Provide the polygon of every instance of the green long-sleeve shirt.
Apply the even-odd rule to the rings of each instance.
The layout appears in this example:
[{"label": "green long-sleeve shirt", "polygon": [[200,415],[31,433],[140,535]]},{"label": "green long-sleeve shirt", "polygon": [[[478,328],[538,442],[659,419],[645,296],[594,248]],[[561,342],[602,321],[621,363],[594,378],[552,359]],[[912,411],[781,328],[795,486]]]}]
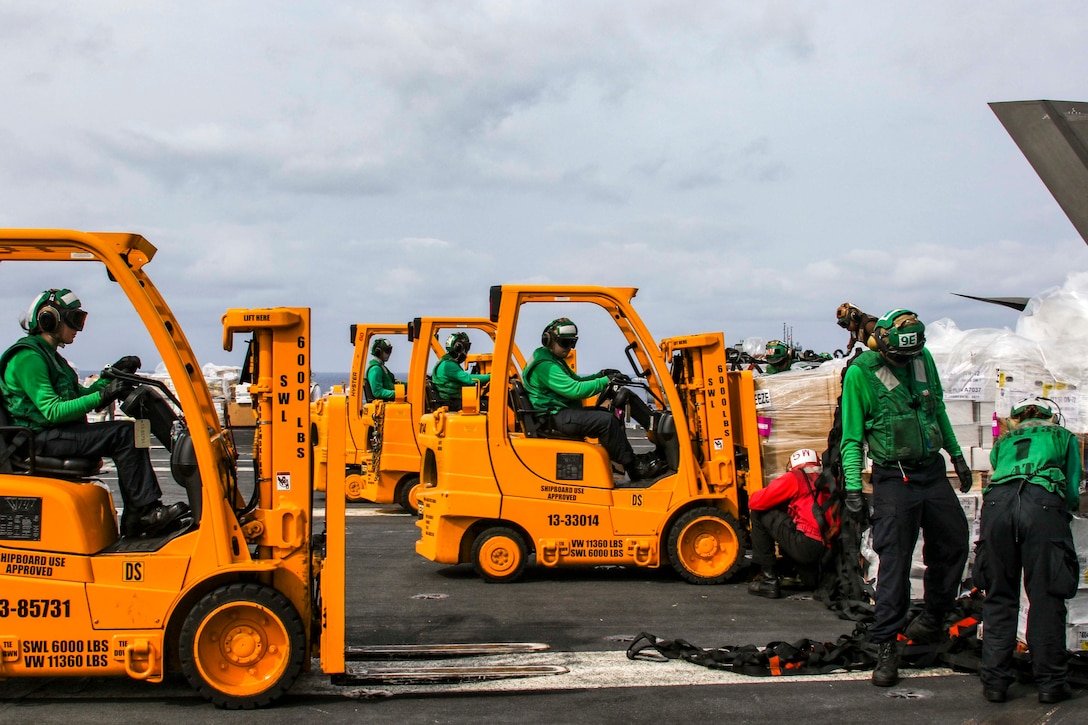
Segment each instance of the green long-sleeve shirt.
[{"label": "green long-sleeve shirt", "polygon": [[532,358],[523,371],[523,381],[531,402],[535,408],[552,414],[564,409],[580,407],[579,401],[598,394],[606,388],[609,382],[608,377],[599,373],[589,376],[578,375],[562,360],[553,355],[546,347],[539,347],[534,352]]},{"label": "green long-sleeve shirt", "polygon": [[[943,403],[943,391],[935,365],[928,351],[923,349],[922,354],[902,368],[883,363],[878,352],[866,351],[847,367],[843,382],[841,454],[845,489],[862,490],[863,441],[867,441],[876,463],[890,463],[899,457],[879,461],[877,454],[891,438],[902,444],[914,444],[911,451],[916,459],[938,453],[941,447],[953,457],[962,455]],[[895,425],[891,420],[890,403],[910,412]],[[869,378],[868,367],[876,369],[875,380]],[[940,433],[940,446],[933,438],[933,433]],[[884,399],[877,393],[884,389]]]},{"label": "green long-sleeve shirt", "polygon": [[432,373],[432,380],[442,399],[460,400],[461,388],[475,385],[476,381],[487,383],[490,379],[490,374],[471,374],[466,371],[455,361],[451,355],[447,354],[438,361]]},{"label": "green long-sleeve shirt", "polygon": [[13,423],[39,431],[69,422],[85,421],[88,413],[102,404],[101,390],[109,383],[103,378],[87,387],[80,385],[75,371],[53,346],[39,335],[28,335],[15,343],[0,358],[0,383],[5,403]]}]

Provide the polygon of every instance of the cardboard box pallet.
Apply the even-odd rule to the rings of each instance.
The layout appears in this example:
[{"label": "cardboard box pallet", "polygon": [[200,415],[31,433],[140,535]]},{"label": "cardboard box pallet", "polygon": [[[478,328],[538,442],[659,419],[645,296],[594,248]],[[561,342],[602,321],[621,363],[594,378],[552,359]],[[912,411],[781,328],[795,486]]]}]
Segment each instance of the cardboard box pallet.
[{"label": "cardboard box pallet", "polygon": [[823,365],[817,368],[791,371],[755,378],[756,403],[761,445],[761,455],[765,484],[785,472],[790,454],[800,448],[811,448],[821,453],[827,446],[827,437],[833,423],[834,413],[841,390],[841,375],[844,363],[838,362]]}]

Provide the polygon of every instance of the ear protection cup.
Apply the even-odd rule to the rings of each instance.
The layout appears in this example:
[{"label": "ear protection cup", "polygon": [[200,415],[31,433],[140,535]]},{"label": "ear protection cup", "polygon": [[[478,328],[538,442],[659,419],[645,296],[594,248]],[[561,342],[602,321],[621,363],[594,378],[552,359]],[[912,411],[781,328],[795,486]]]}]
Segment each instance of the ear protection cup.
[{"label": "ear protection cup", "polygon": [[876,344],[875,350],[885,353],[889,352],[888,343],[889,333],[887,329],[877,328],[869,339]]},{"label": "ear protection cup", "polygon": [[866,342],[866,346],[871,350],[880,352],[880,345],[877,339],[876,332],[872,333]]},{"label": "ear protection cup", "polygon": [[556,330],[558,320],[554,320],[546,326],[541,335],[541,345],[550,348],[557,341]]},{"label": "ear protection cup", "polygon": [[60,321],[60,312],[57,306],[57,295],[60,291],[52,288],[49,292],[49,297],[40,305],[36,314],[35,323],[37,329],[43,332],[50,333],[54,331],[58,328]]}]

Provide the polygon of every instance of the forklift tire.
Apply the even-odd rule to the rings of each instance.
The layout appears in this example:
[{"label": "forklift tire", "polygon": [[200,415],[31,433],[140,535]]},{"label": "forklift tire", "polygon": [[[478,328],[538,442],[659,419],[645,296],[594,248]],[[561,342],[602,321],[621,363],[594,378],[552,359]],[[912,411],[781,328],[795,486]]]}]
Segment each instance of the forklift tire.
[{"label": "forklift tire", "polygon": [[670,562],[679,574],[690,582],[698,584],[716,584],[727,580],[741,566],[743,554],[740,533],[740,525],[732,515],[717,508],[706,506],[687,511],[674,522],[669,531],[668,542],[668,554]]},{"label": "forklift tire", "polygon": [[408,512],[418,516],[419,512],[419,505],[420,481],[418,476],[409,476],[400,482],[397,488],[396,501],[402,508]]},{"label": "forklift tire", "polygon": [[345,497],[348,502],[358,502],[365,501],[362,495],[363,488],[362,481],[362,477],[358,475],[349,475],[345,483]]},{"label": "forklift tire", "polygon": [[229,709],[252,709],[270,704],[286,692],[295,682],[303,666],[305,655],[305,630],[301,617],[286,597],[270,587],[252,583],[234,583],[213,590],[200,599],[187,616],[180,634],[179,653],[184,674],[192,687],[218,707]]},{"label": "forklift tire", "polygon": [[518,532],[506,527],[496,527],[485,530],[474,542],[472,555],[475,571],[487,582],[507,583],[514,582],[522,575],[528,556],[527,548],[523,538]]}]

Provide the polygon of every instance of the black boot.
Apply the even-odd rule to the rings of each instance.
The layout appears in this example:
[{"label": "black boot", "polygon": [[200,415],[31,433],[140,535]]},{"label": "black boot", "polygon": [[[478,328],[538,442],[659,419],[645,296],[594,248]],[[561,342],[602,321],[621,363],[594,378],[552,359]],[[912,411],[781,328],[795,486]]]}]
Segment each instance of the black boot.
[{"label": "black boot", "polygon": [[168,506],[157,501],[135,512],[130,512],[128,506],[122,515],[121,526],[121,537],[135,538],[160,534],[168,531],[190,513],[189,506],[182,502],[175,503]]},{"label": "black boot", "polygon": [[626,468],[630,480],[635,481],[648,480],[657,478],[667,471],[668,467],[667,462],[651,454],[638,455],[631,466]]},{"label": "black boot", "polygon": [[897,659],[898,655],[896,642],[890,641],[879,644],[877,662],[872,677],[872,684],[881,687],[890,687],[898,683],[898,676]]},{"label": "black boot", "polygon": [[932,644],[941,641],[944,631],[938,619],[927,612],[922,612],[911,621],[903,633],[907,639],[916,644]]},{"label": "black boot", "polygon": [[758,578],[749,583],[748,590],[750,594],[770,599],[776,599],[781,597],[780,582],[779,578],[772,573],[762,573]]},{"label": "black boot", "polygon": [[1044,691],[1040,690],[1038,694],[1038,702],[1044,704],[1055,704],[1071,698],[1071,689],[1066,683],[1056,688]]}]

